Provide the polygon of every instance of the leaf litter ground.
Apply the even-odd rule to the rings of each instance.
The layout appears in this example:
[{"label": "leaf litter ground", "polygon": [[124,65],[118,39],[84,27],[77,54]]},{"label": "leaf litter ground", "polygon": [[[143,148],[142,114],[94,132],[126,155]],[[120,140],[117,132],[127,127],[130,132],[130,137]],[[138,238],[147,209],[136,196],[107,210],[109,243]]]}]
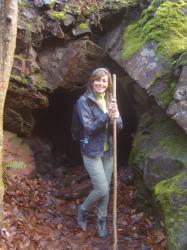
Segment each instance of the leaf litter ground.
[{"label": "leaf litter ground", "polygon": [[[15,179],[20,183],[21,189],[14,184],[8,183],[5,195],[4,212],[4,224],[10,236],[1,235],[0,246],[0,250],[67,250],[109,250],[113,248],[112,204],[112,191],[111,193],[108,218],[108,236],[104,241],[97,236],[96,219],[96,210],[91,211],[88,220],[88,228],[87,232],[83,232],[76,224],[76,213],[77,205],[81,203],[91,188],[89,180],[85,172],[84,168],[80,166],[69,169],[63,178],[56,178],[49,176],[44,176],[38,175],[34,178],[30,179]],[[137,209],[134,204],[134,196],[136,191],[134,185],[122,185],[119,179],[118,194],[118,215],[117,219],[118,225],[118,246],[119,250],[162,250],[166,249],[166,240],[163,228],[156,226],[158,220],[153,215],[147,214]]]}]

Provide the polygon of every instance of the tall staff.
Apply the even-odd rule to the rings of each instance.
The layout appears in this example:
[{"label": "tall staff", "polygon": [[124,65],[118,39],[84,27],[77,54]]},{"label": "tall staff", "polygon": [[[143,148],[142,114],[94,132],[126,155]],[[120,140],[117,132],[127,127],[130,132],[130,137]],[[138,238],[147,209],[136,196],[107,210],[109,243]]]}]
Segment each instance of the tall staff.
[{"label": "tall staff", "polygon": [[[116,119],[113,119],[113,166],[114,170],[113,179],[114,184],[113,199],[113,230],[114,236],[113,234],[114,240],[113,249],[116,250],[117,250],[117,141],[116,124]],[[116,76],[117,75],[113,74],[113,98],[117,99],[116,98]]]}]

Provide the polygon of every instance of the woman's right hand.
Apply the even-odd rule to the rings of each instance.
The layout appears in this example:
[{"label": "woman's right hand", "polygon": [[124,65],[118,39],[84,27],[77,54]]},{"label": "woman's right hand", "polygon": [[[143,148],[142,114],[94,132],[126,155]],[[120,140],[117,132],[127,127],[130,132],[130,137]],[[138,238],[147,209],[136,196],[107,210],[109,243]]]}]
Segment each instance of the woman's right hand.
[{"label": "woman's right hand", "polygon": [[108,112],[109,116],[112,120],[115,119],[119,118],[120,114],[119,113],[117,102],[117,101],[114,97],[111,102],[109,104],[108,108]]}]

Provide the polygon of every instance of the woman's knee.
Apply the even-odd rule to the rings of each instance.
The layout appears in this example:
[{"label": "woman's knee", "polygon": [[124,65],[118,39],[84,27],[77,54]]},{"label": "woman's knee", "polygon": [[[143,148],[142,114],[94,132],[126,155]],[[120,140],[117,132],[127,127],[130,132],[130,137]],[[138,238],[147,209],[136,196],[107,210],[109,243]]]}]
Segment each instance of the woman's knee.
[{"label": "woman's knee", "polygon": [[109,193],[109,189],[108,185],[102,185],[102,186],[98,188],[97,192],[100,197],[102,197],[108,194]]}]

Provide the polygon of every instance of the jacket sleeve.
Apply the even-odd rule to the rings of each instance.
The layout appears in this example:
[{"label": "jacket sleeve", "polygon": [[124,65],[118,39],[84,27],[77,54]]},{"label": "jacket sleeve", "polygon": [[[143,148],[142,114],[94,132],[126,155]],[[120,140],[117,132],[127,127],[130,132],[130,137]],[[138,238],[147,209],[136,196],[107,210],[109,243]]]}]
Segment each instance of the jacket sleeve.
[{"label": "jacket sleeve", "polygon": [[[118,132],[123,129],[123,121],[121,117],[120,115],[120,117],[116,119],[116,123],[117,131]],[[111,119],[110,121],[109,126],[109,130],[111,134],[113,130],[113,123]]]},{"label": "jacket sleeve", "polygon": [[106,124],[109,120],[109,118],[108,113],[101,113],[97,118],[93,118],[92,112],[91,109],[87,103],[88,102],[84,99],[82,99],[80,98],[77,103],[77,107],[80,119],[84,129],[85,134],[89,136],[92,135],[105,128]]},{"label": "jacket sleeve", "polygon": [[118,130],[122,130],[123,128],[123,122],[121,116],[118,118],[117,118],[116,122],[117,128]]}]

